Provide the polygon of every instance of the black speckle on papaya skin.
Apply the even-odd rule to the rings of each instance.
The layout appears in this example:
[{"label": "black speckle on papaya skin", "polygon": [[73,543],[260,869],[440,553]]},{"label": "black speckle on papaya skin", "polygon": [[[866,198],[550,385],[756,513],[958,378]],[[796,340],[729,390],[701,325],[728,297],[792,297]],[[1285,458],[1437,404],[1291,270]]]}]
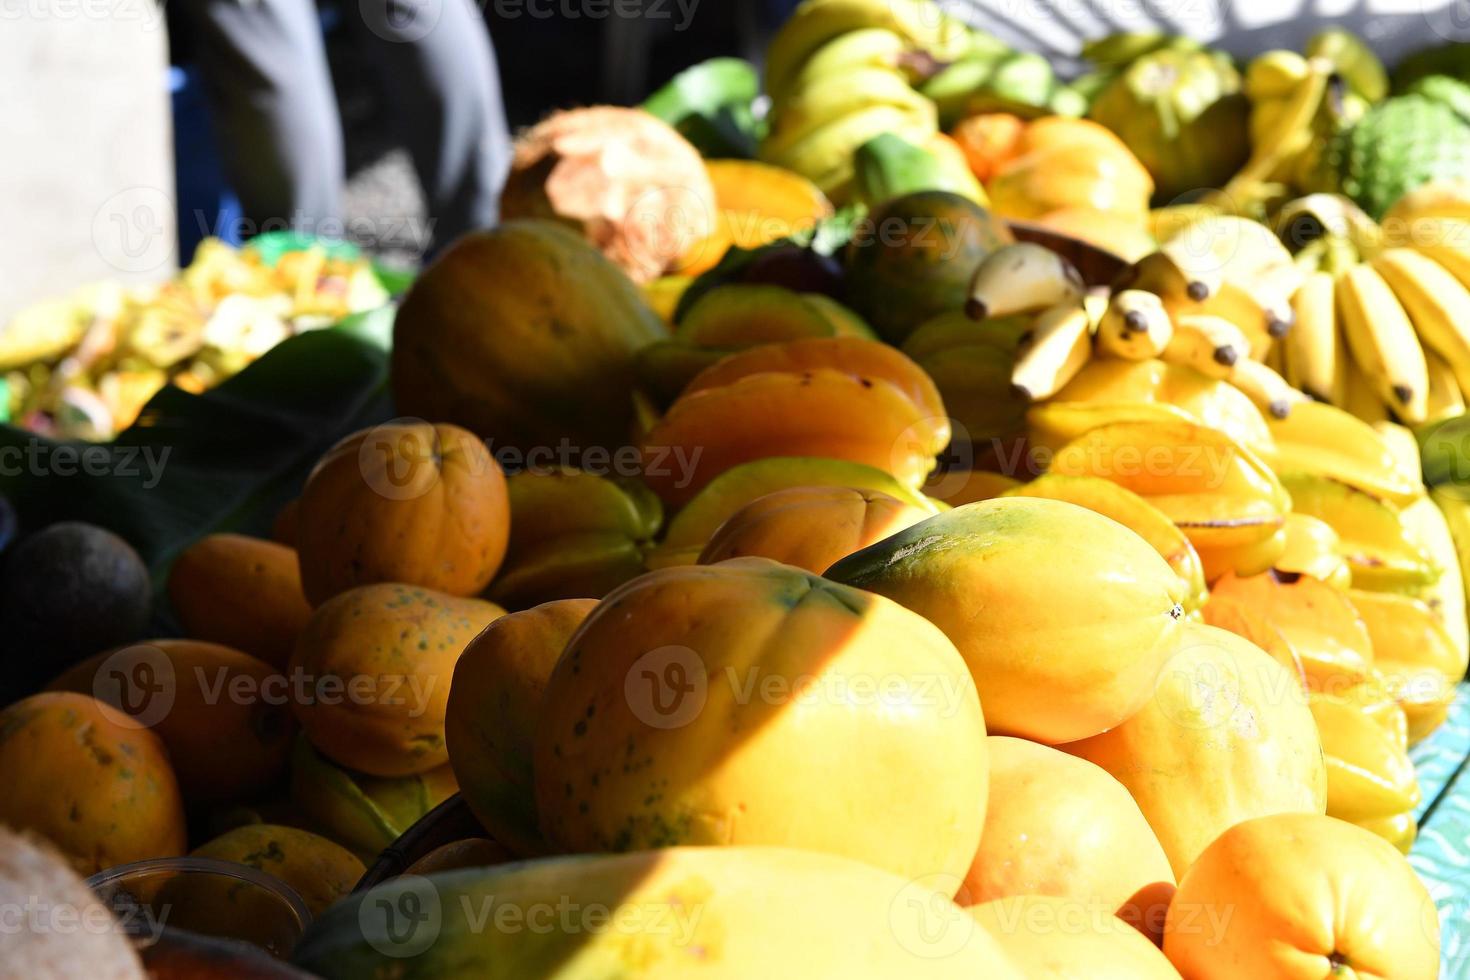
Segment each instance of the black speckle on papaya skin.
[{"label": "black speckle on papaya skin", "polygon": [[579,719],[574,725],[572,730],[574,737],[580,738],[585,736],[587,732],[587,724],[585,719]]}]

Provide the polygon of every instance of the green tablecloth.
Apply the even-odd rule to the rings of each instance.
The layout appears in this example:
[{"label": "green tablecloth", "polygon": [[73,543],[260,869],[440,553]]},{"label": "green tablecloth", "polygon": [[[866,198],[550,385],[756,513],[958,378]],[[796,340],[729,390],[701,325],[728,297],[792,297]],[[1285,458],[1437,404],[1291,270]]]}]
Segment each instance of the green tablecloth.
[{"label": "green tablecloth", "polygon": [[1455,980],[1470,977],[1470,683],[1462,684],[1447,721],[1430,737],[1411,751],[1424,793],[1418,813],[1419,833],[1409,859],[1427,885],[1438,907],[1442,930],[1442,979]]}]

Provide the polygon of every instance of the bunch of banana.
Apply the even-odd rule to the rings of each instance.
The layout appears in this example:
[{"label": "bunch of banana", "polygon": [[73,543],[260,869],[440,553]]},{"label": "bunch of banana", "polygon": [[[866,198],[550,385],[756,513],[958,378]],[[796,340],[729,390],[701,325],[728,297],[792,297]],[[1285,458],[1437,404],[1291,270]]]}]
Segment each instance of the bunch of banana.
[{"label": "bunch of banana", "polygon": [[[994,251],[975,271],[965,312],[976,321],[1033,313],[1037,320],[1021,341],[1012,375],[1012,386],[1029,400],[1040,401],[1055,395],[1094,357],[1139,361],[1156,359],[1189,367],[1208,377],[1229,381],[1275,418],[1285,417],[1305,396],[1291,387],[1276,371],[1251,356],[1269,347],[1271,335],[1294,314],[1274,297],[1293,288],[1295,265],[1269,230],[1246,221],[1216,215],[1198,239],[1179,234],[1160,251],[1143,259],[1114,293],[1099,292],[1088,298],[1078,272],[1065,258],[1035,244],[1019,243]],[[1253,294],[1239,283],[1267,283]],[[1254,294],[1273,297],[1265,302],[1251,299]]]},{"label": "bunch of banana", "polygon": [[522,471],[508,478],[512,530],[505,561],[486,596],[512,610],[563,598],[599,598],[615,587],[645,571],[644,557],[662,523],[662,508],[658,499],[639,480],[619,480],[566,467]]},{"label": "bunch of banana", "polygon": [[762,159],[811,178],[834,202],[843,203],[851,194],[853,150],[879,134],[890,133],[922,147],[939,131],[936,105],[914,89],[911,83],[928,74],[936,61],[951,61],[970,51],[976,40],[966,26],[945,14],[933,0],[804,0],[780,29],[767,50],[765,82],[771,100],[770,129],[759,150]]},{"label": "bunch of banana", "polygon": [[1434,187],[1405,199],[1381,227],[1345,198],[1316,194],[1291,203],[1281,211],[1280,225],[1289,237],[1305,227],[1321,235],[1298,252],[1298,263],[1306,272],[1306,280],[1295,299],[1297,324],[1281,346],[1280,356],[1286,378],[1315,398],[1344,407],[1370,421],[1393,417],[1413,426],[1462,416],[1470,378],[1470,222],[1460,215],[1470,213],[1470,181],[1456,186]]}]

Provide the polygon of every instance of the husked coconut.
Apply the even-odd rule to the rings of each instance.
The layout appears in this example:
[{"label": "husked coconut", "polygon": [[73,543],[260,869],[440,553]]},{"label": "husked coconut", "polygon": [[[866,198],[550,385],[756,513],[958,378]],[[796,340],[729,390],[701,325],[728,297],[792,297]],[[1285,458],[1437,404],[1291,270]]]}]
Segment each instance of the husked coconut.
[{"label": "husked coconut", "polygon": [[641,109],[598,106],[556,112],[522,134],[517,140],[512,166],[501,200],[502,218],[533,217],[554,218],[572,225],[638,283],[649,282],[674,267],[682,255],[715,231],[717,212],[713,187],[699,152],[672,127]]},{"label": "husked coconut", "polygon": [[39,839],[0,827],[0,907],[20,910],[20,915],[0,932],[0,974],[32,980],[145,980],[147,974],[122,928],[61,855]]}]

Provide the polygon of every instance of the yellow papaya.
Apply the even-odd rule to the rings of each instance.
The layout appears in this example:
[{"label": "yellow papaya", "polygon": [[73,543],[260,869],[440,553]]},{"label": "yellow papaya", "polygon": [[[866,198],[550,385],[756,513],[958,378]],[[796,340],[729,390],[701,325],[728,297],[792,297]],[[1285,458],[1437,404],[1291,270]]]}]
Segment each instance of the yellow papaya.
[{"label": "yellow papaya", "polygon": [[79,874],[88,875],[119,864],[185,853],[186,829],[181,794],[163,743],[155,734],[96,698],[73,692],[47,692],[25,698],[0,711],[0,767],[10,784],[0,797],[0,824],[43,836],[62,852]]},{"label": "yellow papaya", "polygon": [[993,730],[1054,745],[1090,736],[1119,724],[1143,704],[1172,649],[1186,591],[1182,580],[1149,543],[1115,521],[1075,504],[1038,498],[1005,497],[959,507],[926,520],[838,562],[826,573],[829,578],[889,597],[934,622],[954,641],[969,665]]},{"label": "yellow papaya", "polygon": [[363,863],[354,854],[328,839],[298,828],[266,824],[248,824],[229,831],[196,848],[190,855],[239,863],[274,876],[289,885],[303,900],[314,917],[319,915],[337,900],[351,891],[365,871]]},{"label": "yellow papaya", "polygon": [[353,588],[319,606],[303,633],[291,662],[290,679],[302,692],[293,705],[303,730],[316,748],[332,760],[373,776],[402,776],[425,772],[449,761],[444,742],[444,718],[454,666],[468,643],[505,610],[484,600],[460,598],[407,585],[390,583]]},{"label": "yellow papaya", "polygon": [[[574,634],[553,671],[536,729],[533,767],[540,826],[549,844],[569,851],[624,850],[692,844],[797,846],[856,858],[908,877],[942,874],[957,888],[979,842],[986,797],[986,725],[963,658],[936,627],[893,602],[769,560],[744,557],[708,566],[684,566],[648,573],[607,596]],[[852,752],[853,745],[882,746],[870,752]]]},{"label": "yellow papaya", "polygon": [[592,599],[568,599],[546,603],[496,619],[470,642],[456,664],[445,716],[445,736],[449,757],[466,802],[494,839],[520,855],[545,853],[538,826],[532,776],[533,736],[547,685],[555,665],[571,636],[598,603]]}]

